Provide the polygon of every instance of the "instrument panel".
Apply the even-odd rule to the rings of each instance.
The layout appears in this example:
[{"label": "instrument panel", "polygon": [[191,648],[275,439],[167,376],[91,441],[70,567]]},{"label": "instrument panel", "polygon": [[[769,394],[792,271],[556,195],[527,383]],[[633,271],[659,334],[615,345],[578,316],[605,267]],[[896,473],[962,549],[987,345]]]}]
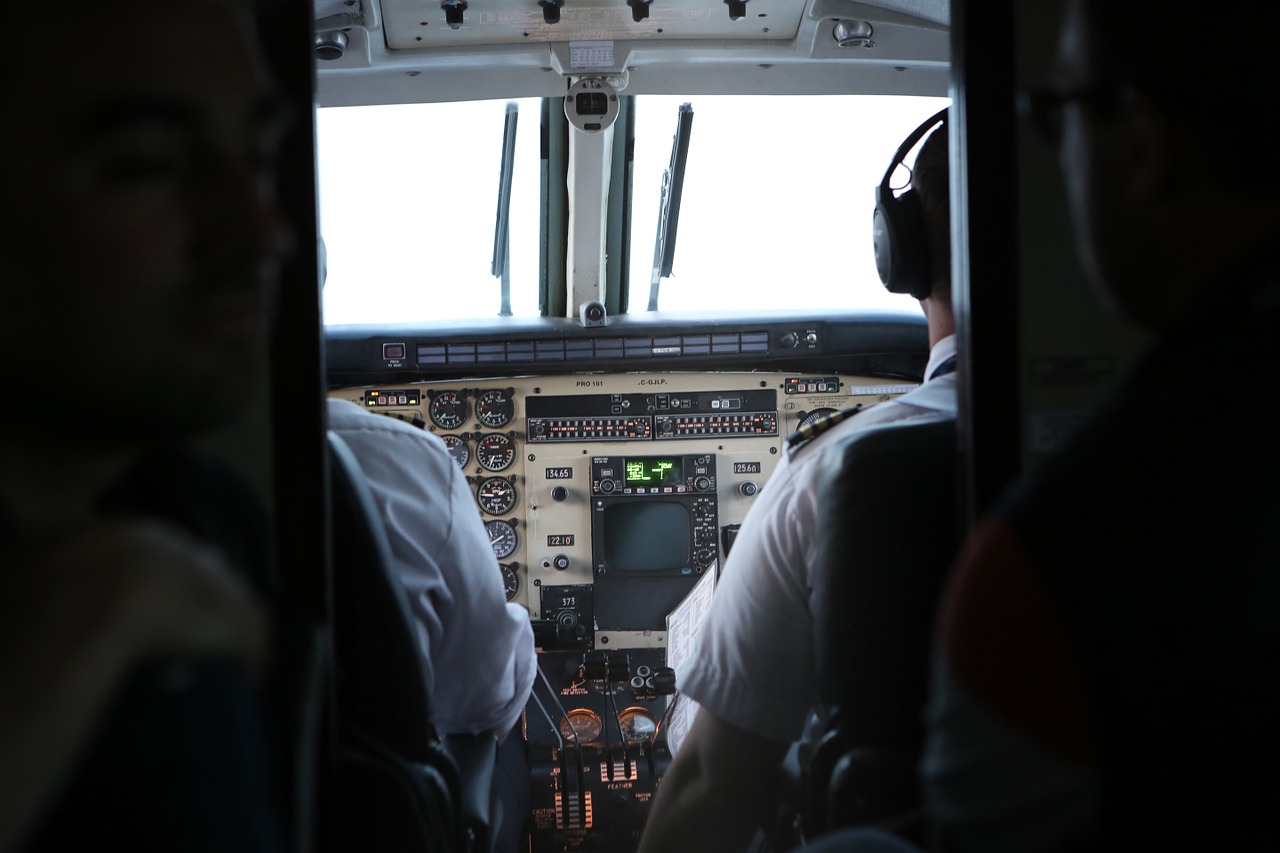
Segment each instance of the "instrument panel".
[{"label": "instrument panel", "polygon": [[[348,388],[329,392],[381,415],[398,418],[439,436],[467,477],[501,569],[508,598],[525,608],[533,619],[571,623],[573,638],[556,643],[584,647],[662,647],[663,618],[703,572],[723,561],[738,526],[785,451],[786,437],[806,423],[852,405],[871,406],[915,386],[858,375],[743,372],[665,373],[606,373],[451,380]],[[582,603],[581,587],[593,592],[590,608]]]},{"label": "instrument panel", "polygon": [[506,597],[529,612],[539,653],[540,674],[523,716],[530,766],[530,853],[618,853],[635,849],[653,794],[671,759],[678,663],[668,657],[667,619],[699,581],[718,571],[746,514],[783,456],[787,437],[802,426],[850,406],[871,406],[917,386],[855,374],[652,372],[508,377],[352,387],[329,392],[383,416],[398,418],[441,437],[466,476],[503,578]]}]

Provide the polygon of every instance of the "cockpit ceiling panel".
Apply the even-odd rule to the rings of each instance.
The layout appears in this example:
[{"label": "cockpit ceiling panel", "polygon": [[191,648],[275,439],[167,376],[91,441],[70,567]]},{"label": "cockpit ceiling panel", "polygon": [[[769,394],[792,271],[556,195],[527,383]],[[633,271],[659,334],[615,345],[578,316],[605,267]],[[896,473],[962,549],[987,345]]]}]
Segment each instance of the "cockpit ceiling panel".
[{"label": "cockpit ceiling panel", "polygon": [[779,41],[794,39],[798,34],[807,4],[796,0],[746,0],[742,18],[730,18],[730,5],[722,0],[657,0],[649,5],[647,18],[635,22],[632,7],[622,0],[567,0],[559,10],[560,21],[551,25],[544,21],[543,9],[536,0],[470,0],[462,14],[462,25],[452,29],[439,0],[383,0],[382,7],[386,44],[390,50],[410,50],[464,46],[516,44],[535,42],[688,40],[693,39]]}]

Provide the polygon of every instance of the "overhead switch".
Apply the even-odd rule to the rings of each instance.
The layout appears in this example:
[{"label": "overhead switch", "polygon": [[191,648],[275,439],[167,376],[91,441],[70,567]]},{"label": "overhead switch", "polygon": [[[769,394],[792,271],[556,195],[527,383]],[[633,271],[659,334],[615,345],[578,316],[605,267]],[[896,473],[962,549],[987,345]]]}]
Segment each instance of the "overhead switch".
[{"label": "overhead switch", "polygon": [[648,18],[649,14],[649,7],[654,0],[627,0],[628,4],[632,10],[633,21],[638,23]]},{"label": "overhead switch", "polygon": [[464,13],[468,6],[467,0],[441,0],[441,6],[444,10],[447,25],[452,29],[459,29],[464,23],[463,19]]},{"label": "overhead switch", "polygon": [[561,16],[560,8],[564,5],[564,0],[538,0],[538,5],[542,7],[544,21],[548,24],[554,24],[559,23]]}]

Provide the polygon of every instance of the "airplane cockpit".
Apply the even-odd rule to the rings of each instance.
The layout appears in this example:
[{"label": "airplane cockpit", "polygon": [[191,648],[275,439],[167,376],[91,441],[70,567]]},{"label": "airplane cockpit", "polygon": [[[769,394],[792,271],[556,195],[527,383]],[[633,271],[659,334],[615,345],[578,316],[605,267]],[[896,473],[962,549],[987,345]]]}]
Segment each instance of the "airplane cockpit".
[{"label": "airplane cockpit", "polygon": [[634,851],[652,797],[695,709],[679,695],[681,665],[696,653],[696,632],[744,519],[797,431],[837,411],[875,406],[920,385],[930,343],[917,300],[884,289],[872,250],[873,189],[885,179],[899,190],[911,179],[908,166],[883,174],[902,138],[948,103],[949,39],[946,2],[819,0],[567,0],[317,0],[314,32],[319,229],[326,256],[324,356],[328,395],[439,436],[467,479],[508,599],[529,612],[540,668],[521,723],[531,764],[530,851]]},{"label": "airplane cockpit", "polygon": [[[1270,835],[1265,681],[1274,664],[1268,526],[1267,311],[1279,304],[1266,253],[1275,242],[1275,182],[1237,181],[1216,164],[1259,154],[1248,110],[1275,80],[1265,5],[1227,24],[1233,60],[1197,65],[1179,35],[1203,3],[1161,17],[1159,4],[955,3],[943,0],[138,0],[112,9],[110,45],[89,2],[29,5],[8,52],[9,102],[6,358],[14,409],[1,438],[0,851],[111,847],[311,853],[654,853],[885,849],[1015,849],[1031,832],[1042,847]],[[1214,386],[1218,417],[1181,416],[1187,389]]]}]

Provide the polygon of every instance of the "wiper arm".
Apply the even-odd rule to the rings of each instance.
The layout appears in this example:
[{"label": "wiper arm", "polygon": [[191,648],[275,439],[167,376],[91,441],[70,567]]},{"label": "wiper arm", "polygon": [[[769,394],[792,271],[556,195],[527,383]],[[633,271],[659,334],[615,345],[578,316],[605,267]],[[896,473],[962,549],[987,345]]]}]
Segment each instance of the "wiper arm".
[{"label": "wiper arm", "polygon": [[679,215],[681,196],[687,158],[693,113],[691,104],[686,102],[679,107],[676,131],[674,135],[669,167],[663,174],[648,307],[649,311],[657,311],[660,279],[671,274]]},{"label": "wiper arm", "polygon": [[491,265],[491,274],[501,278],[501,298],[499,316],[511,316],[510,293],[509,248],[510,201],[514,164],[514,149],[518,116],[518,103],[509,101],[506,105],[500,169],[500,176],[493,255]]}]

